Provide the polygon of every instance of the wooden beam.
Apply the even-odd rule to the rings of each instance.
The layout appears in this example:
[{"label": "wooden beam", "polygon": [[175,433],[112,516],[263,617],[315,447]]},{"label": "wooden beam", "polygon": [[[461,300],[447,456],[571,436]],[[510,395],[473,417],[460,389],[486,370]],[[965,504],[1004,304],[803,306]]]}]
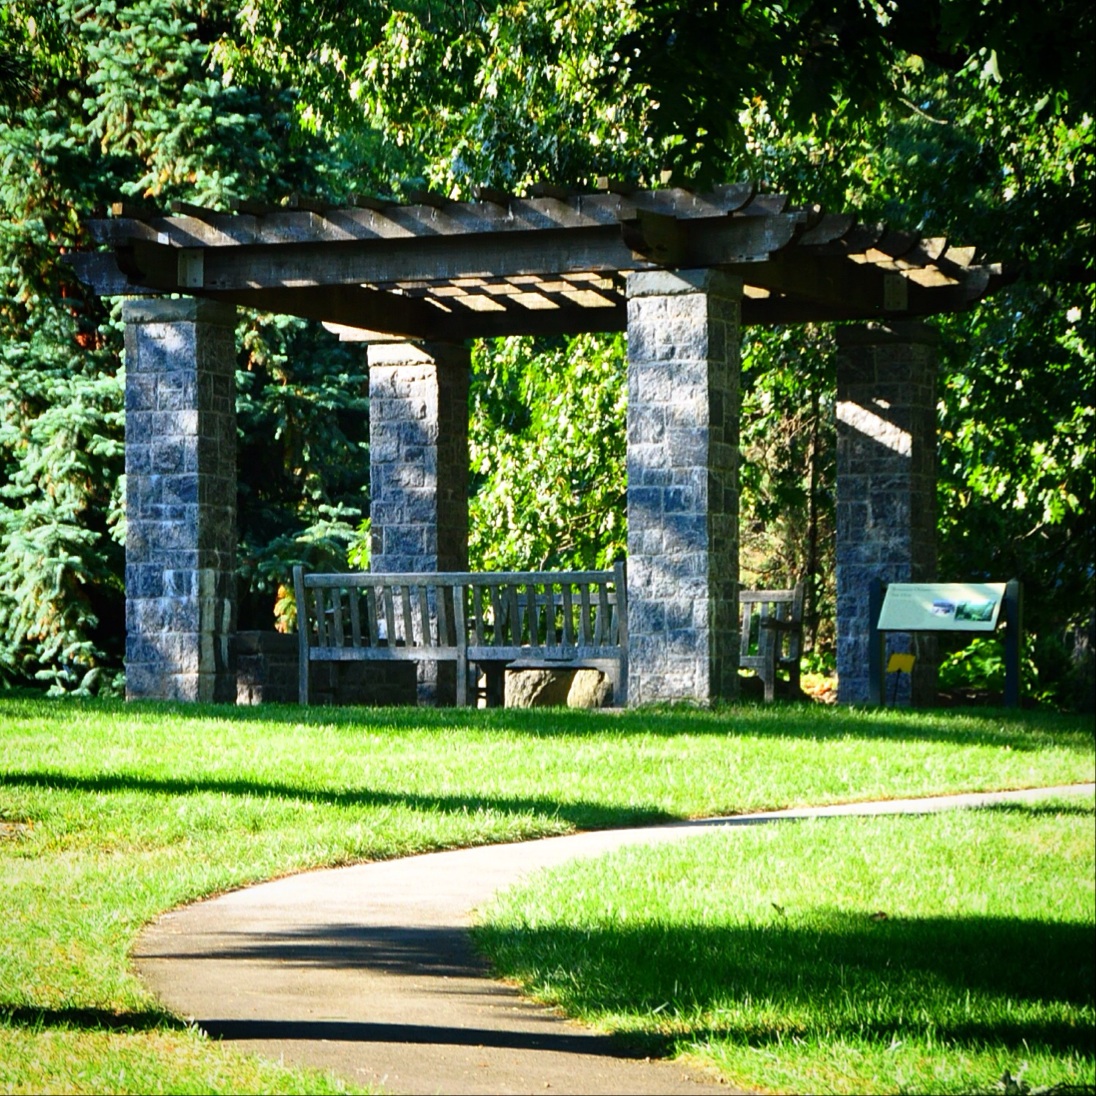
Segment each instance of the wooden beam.
[{"label": "wooden beam", "polygon": [[[633,251],[623,239],[620,223],[579,228],[470,235],[455,239],[444,236],[416,236],[394,241],[348,241],[282,245],[277,247],[239,245],[226,247],[178,248],[141,238],[118,250],[120,265],[135,283],[164,291],[190,292],[195,289],[230,290],[364,284],[417,280],[435,282],[471,277],[505,277],[595,271],[631,271],[650,268],[653,261]],[[791,239],[796,227],[794,215],[779,217],[724,217],[701,221],[682,221],[685,243],[679,259],[682,265],[706,266],[721,262],[761,262]],[[666,227],[669,221],[653,218],[648,225]]]},{"label": "wooden beam", "polygon": [[399,337],[458,341],[471,336],[456,331],[447,314],[423,301],[354,286],[341,285],[298,289],[248,289],[223,292],[194,291],[194,295],[217,300],[255,310],[371,329]]},{"label": "wooden beam", "polygon": [[389,293],[344,286],[306,290],[272,290],[220,292],[202,291],[196,295],[261,311],[271,311],[353,328],[365,328],[376,335],[404,338],[459,342],[469,339],[521,335],[551,336],[592,332],[613,332],[626,330],[626,307],[622,301],[610,307],[593,308],[567,304],[550,310],[536,311],[515,307],[496,312],[456,311],[445,313],[421,299],[405,298]]},{"label": "wooden beam", "polygon": [[[776,254],[767,263],[749,266],[742,264],[730,269],[751,285],[766,289],[780,296],[814,304],[813,318],[820,318],[818,312],[832,311],[836,319],[849,315],[866,318],[888,314],[926,315],[938,311],[955,311],[966,307],[972,296],[980,296],[981,288],[953,281],[940,285],[923,285],[906,277],[900,272],[882,269],[870,263],[856,263],[828,254],[821,248],[813,254],[805,248],[791,248]],[[894,293],[900,284],[889,279],[901,279],[901,293]]]},{"label": "wooden beam", "polygon": [[412,206],[361,197],[352,205],[315,212],[294,210],[257,203],[246,203],[255,212],[217,213],[203,211],[199,216],[121,216],[89,222],[93,240],[113,244],[142,239],[179,246],[232,246],[400,239],[410,236],[457,236],[618,225],[634,218],[641,209],[685,219],[719,217],[736,211],[751,197],[752,188],[742,185],[700,194],[680,188],[635,192],[628,196],[606,193],[573,196],[565,201],[547,197],[496,202],[447,202],[443,208],[427,205]]}]

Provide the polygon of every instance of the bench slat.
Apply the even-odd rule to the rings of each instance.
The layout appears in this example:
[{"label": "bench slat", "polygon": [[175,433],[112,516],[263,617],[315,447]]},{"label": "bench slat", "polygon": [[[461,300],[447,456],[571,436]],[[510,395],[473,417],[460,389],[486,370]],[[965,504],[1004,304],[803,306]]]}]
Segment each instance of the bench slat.
[{"label": "bench slat", "polygon": [[389,646],[393,646],[397,640],[397,635],[394,600],[394,591],[389,587],[380,587],[379,601],[383,606],[386,628],[386,639]]},{"label": "bench slat", "polygon": [[584,584],[579,586],[580,602],[580,618],[579,641],[582,645],[592,643],[591,613],[591,604],[589,586]]},{"label": "bench slat", "polygon": [[[453,586],[453,622],[458,651],[456,671],[457,680],[456,687],[456,703],[462,707],[467,706],[468,676],[466,645],[467,632],[465,626],[464,610],[465,606],[465,588],[461,585]],[[444,591],[439,589],[439,598],[443,597]]]},{"label": "bench slat", "polygon": [[[390,637],[390,643],[398,642],[401,638],[406,646],[415,646],[415,640],[410,594],[410,589],[406,584],[400,587],[399,600],[399,623],[402,624],[403,634],[397,633],[395,637]],[[393,592],[393,601],[396,596]]]},{"label": "bench slat", "polygon": [[437,619],[437,644],[442,645],[451,645],[455,640],[450,628],[450,613],[449,604],[451,592],[444,587],[438,587],[435,592]]},{"label": "bench slat", "polygon": [[599,608],[597,614],[594,641],[596,645],[600,645],[609,638],[606,633],[610,615],[607,585],[604,581],[598,584],[598,594]]},{"label": "bench slat", "polygon": [[572,593],[572,584],[564,581],[561,585],[563,612],[563,641],[566,646],[574,643],[575,639]]},{"label": "bench slat", "polygon": [[349,602],[349,611],[351,630],[351,640],[353,648],[360,648],[362,644],[362,638],[360,612],[360,596],[357,590],[351,588],[347,591]]},{"label": "bench slat", "polygon": [[493,635],[495,644],[501,646],[505,638],[505,613],[501,587],[497,585],[490,585],[489,589],[491,605],[493,616]]},{"label": "bench slat", "polygon": [[317,646],[327,646],[326,596],[323,590],[317,589],[314,594],[314,613],[316,625]]},{"label": "bench slat", "polygon": [[481,645],[485,642],[484,619],[486,597],[481,589],[473,584],[470,588],[472,603],[472,612],[474,624],[476,643]]},{"label": "bench slat", "polygon": [[514,643],[521,645],[523,641],[523,617],[519,601],[517,585],[510,585],[507,589],[510,618],[510,636]]},{"label": "bench slat", "polygon": [[333,588],[330,593],[332,608],[332,621],[334,633],[335,646],[341,647],[345,645],[345,634],[342,607],[342,588]]},{"label": "bench slat", "polygon": [[428,660],[449,661],[457,659],[462,650],[456,646],[448,647],[427,648],[416,646],[381,646],[374,648],[363,647],[358,649],[344,646],[342,647],[313,647],[309,649],[309,660],[313,662],[328,661],[412,661]]},{"label": "bench slat", "polygon": [[540,640],[540,613],[538,603],[538,594],[536,582],[529,582],[525,589],[526,611],[528,642],[536,645]]},{"label": "bench slat", "polygon": [[372,587],[366,587],[365,591],[366,609],[369,646],[376,648],[379,644],[379,636],[376,593]]},{"label": "bench slat", "polygon": [[560,663],[560,668],[568,668],[577,660],[619,662],[620,651],[615,645],[566,647],[560,646],[531,646],[526,644],[505,646],[491,645],[483,646],[468,646],[467,651],[468,660],[473,662],[518,661],[534,661]]},{"label": "bench slat", "polygon": [[421,646],[433,647],[439,645],[433,634],[429,610],[426,585],[422,584],[417,588]]}]

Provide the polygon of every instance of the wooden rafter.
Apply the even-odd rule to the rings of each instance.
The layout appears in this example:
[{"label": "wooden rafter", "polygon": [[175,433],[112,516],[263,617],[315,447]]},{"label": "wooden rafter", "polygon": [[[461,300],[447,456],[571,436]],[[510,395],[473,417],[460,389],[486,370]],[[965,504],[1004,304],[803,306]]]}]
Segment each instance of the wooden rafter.
[{"label": "wooden rafter", "polygon": [[819,207],[790,208],[785,195],[760,193],[752,184],[727,185],[702,193],[681,187],[642,191],[606,179],[599,193],[578,195],[545,185],[522,198],[483,188],[475,202],[458,202],[423,192],[410,204],[362,197],[340,208],[299,197],[280,207],[240,204],[232,214],[175,202],[170,217],[119,205],[113,218],[92,223],[93,236],[108,250],[72,255],[78,273],[102,295],[184,293],[397,337],[458,340],[479,336],[621,330],[626,324],[625,283],[628,273],[658,268],[718,268],[740,276],[747,289],[742,312],[745,323],[781,323],[927,315],[964,309],[1008,278],[1002,268],[976,264],[974,249],[858,221],[850,214],[826,212]]}]

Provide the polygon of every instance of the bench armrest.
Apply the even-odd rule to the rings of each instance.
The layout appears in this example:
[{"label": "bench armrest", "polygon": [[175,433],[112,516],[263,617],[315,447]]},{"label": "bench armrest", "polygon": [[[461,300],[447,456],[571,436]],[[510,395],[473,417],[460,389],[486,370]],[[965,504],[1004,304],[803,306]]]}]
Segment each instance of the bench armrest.
[{"label": "bench armrest", "polygon": [[769,618],[762,618],[760,621],[760,627],[776,631],[793,632],[797,632],[802,630],[802,622],[780,620]]}]

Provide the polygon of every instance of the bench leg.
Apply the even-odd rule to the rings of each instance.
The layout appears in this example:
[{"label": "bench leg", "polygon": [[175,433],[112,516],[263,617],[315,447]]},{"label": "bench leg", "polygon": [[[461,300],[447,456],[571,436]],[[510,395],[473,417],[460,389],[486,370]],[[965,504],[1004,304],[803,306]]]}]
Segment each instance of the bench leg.
[{"label": "bench leg", "polygon": [[468,706],[468,665],[467,658],[463,655],[458,655],[456,667],[456,704],[459,708]]},{"label": "bench leg", "polygon": [[775,690],[776,674],[775,667],[768,667],[764,673],[764,699],[766,703],[774,702],[775,697]]},{"label": "bench leg", "polygon": [[505,662],[495,661],[488,661],[480,664],[484,672],[486,685],[486,704],[488,708],[505,707]]}]

